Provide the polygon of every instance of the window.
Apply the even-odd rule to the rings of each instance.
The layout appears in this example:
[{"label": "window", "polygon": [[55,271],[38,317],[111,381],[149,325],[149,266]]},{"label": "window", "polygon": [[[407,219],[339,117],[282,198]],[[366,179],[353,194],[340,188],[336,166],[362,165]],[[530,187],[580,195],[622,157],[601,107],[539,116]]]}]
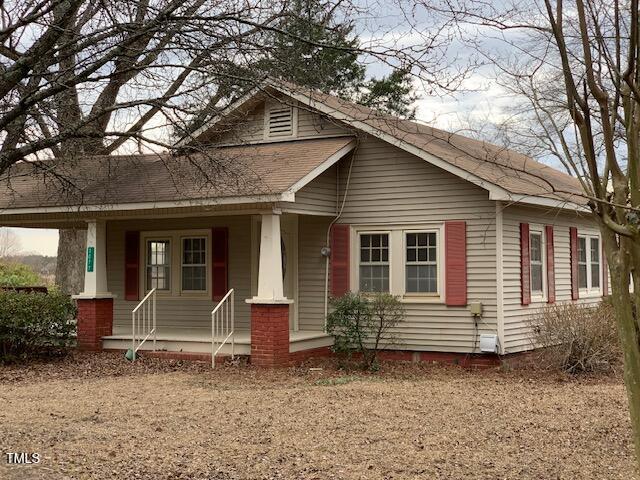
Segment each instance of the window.
[{"label": "window", "polygon": [[587,263],[587,254],[586,245],[587,241],[586,237],[578,237],[578,284],[579,288],[584,289],[588,288],[588,281],[587,274],[588,270]]},{"label": "window", "polygon": [[361,292],[389,292],[389,235],[386,233],[378,233],[372,234],[368,233],[366,234],[360,234],[360,239],[359,288]]},{"label": "window", "polygon": [[182,291],[206,291],[206,274],[207,270],[206,261],[206,237],[200,237],[196,238],[182,238]]},{"label": "window", "polygon": [[530,258],[531,292],[540,296],[544,295],[544,272],[543,241],[543,237],[541,232],[530,232]]},{"label": "window", "polygon": [[599,291],[601,282],[601,255],[600,240],[598,236],[586,235],[578,235],[578,287],[582,290],[591,291],[589,290]]},{"label": "window", "polygon": [[170,290],[171,265],[170,244],[170,240],[147,240],[147,291],[155,288],[159,290]]},{"label": "window", "polygon": [[440,303],[444,301],[444,283],[445,279],[444,256],[444,224],[425,223],[402,225],[358,225],[353,227],[350,244],[352,249],[351,258],[354,260],[350,266],[351,290],[366,293],[384,292],[401,297],[405,303]]},{"label": "window", "polygon": [[598,238],[590,238],[590,256],[591,278],[591,288],[598,289],[600,286],[600,243]]},{"label": "window", "polygon": [[405,288],[407,293],[437,293],[438,289],[437,256],[437,236],[436,232],[419,232],[417,233],[406,233],[406,266],[405,270],[406,278],[406,283]]}]

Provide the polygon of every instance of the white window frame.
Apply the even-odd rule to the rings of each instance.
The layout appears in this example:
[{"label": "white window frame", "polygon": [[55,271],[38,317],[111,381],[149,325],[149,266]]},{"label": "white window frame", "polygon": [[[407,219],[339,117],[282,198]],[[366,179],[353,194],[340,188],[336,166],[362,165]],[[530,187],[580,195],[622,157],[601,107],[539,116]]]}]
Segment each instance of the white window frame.
[{"label": "white window frame", "polygon": [[148,262],[149,256],[149,244],[153,242],[168,242],[168,250],[166,253],[169,257],[169,261],[168,265],[169,269],[169,275],[168,279],[169,285],[169,289],[157,289],[158,294],[170,294],[174,286],[173,283],[173,252],[174,244],[173,239],[169,236],[150,236],[145,238],[144,243],[144,258],[143,281],[143,291],[146,293],[151,290],[151,285],[147,285],[148,275],[148,271],[151,266]]},{"label": "white window frame", "polygon": [[[587,297],[596,297],[601,295],[603,280],[603,266],[602,241],[598,233],[583,231],[578,231],[578,244],[580,238],[585,238],[586,254],[586,265],[587,287],[582,289],[579,285],[579,294],[580,298]],[[591,239],[598,239],[598,250],[599,266],[598,270],[599,286],[594,288],[592,280],[591,243]]]},{"label": "white window frame", "polygon": [[[298,135],[298,109],[295,104],[272,101],[266,101],[264,109],[264,123],[263,130],[264,134],[263,136],[265,140],[275,140],[296,138]],[[292,126],[290,135],[270,135],[269,130],[269,123],[270,113],[272,109],[277,109],[290,106],[291,110],[291,118]]]},{"label": "white window frame", "polygon": [[[209,250],[210,250],[208,238],[204,235],[182,235],[180,238],[180,290],[182,294],[201,294],[209,290],[209,276],[207,273],[210,268],[211,263],[208,262],[209,256]],[[205,264],[184,264],[184,239],[204,239],[205,243]],[[189,290],[183,289],[183,267],[201,267],[205,268],[205,290]]]},{"label": "white window frame", "polygon": [[[416,304],[427,303],[444,304],[445,267],[444,248],[444,223],[432,223],[430,224],[410,224],[378,225],[374,224],[352,225],[350,239],[350,290],[358,293],[360,282],[359,274],[360,258],[360,234],[389,234],[389,293],[400,298],[401,302],[409,304]],[[437,254],[437,293],[420,293],[406,292],[406,233],[436,232]]]},{"label": "white window frame", "polygon": [[[211,265],[212,257],[211,244],[212,246],[210,229],[196,229],[190,230],[187,229],[183,230],[149,231],[142,231],[140,237],[140,249],[144,256],[144,263],[140,269],[139,285],[142,292],[149,292],[146,280],[147,266],[148,242],[151,240],[169,240],[171,245],[170,256],[171,263],[170,268],[170,290],[157,290],[157,294],[167,299],[182,299],[186,298],[201,299],[211,299],[211,286],[212,282],[211,273]],[[182,290],[182,238],[206,238],[205,246],[206,250],[206,290]]]},{"label": "white window frame", "polygon": [[[382,293],[391,293],[392,287],[392,240],[390,231],[372,230],[366,230],[364,231],[358,231],[356,236],[357,242],[356,249],[357,253],[356,270],[357,279],[355,291],[360,291],[360,265],[361,267],[360,246],[361,236],[366,235],[387,235],[388,239],[388,259],[386,263],[388,267],[389,277],[388,281],[389,287],[388,292],[379,292]],[[368,262],[368,264],[373,264],[384,265],[384,262]],[[365,294],[373,294],[378,292],[362,292]]]},{"label": "white window frame", "polygon": [[[442,244],[443,236],[440,228],[427,228],[423,229],[406,229],[402,231],[403,245],[403,270],[404,274],[402,279],[403,283],[402,290],[402,294],[404,298],[409,298],[413,297],[418,298],[439,298],[443,290],[442,285],[443,269],[444,265],[441,253],[443,249]],[[419,233],[435,233],[436,237],[436,270],[437,274],[436,281],[436,292],[408,292],[406,284],[407,268],[407,263],[406,256],[407,246],[406,242],[407,234],[417,234]]]},{"label": "white window frame", "polygon": [[[531,292],[531,301],[547,301],[547,278],[548,274],[547,270],[546,247],[547,247],[546,242],[547,242],[545,229],[539,225],[530,225],[529,238],[529,262],[530,266],[529,277]],[[533,291],[533,282],[532,267],[533,263],[531,257],[531,235],[539,235],[541,239],[541,263],[542,267],[541,271],[542,279],[542,291]]]}]

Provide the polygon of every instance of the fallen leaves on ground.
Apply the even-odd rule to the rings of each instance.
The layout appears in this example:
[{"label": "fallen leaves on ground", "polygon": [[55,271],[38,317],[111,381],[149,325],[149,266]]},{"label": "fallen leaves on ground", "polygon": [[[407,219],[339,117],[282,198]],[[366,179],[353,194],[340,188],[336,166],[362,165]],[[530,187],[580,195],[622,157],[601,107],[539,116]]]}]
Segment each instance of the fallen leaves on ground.
[{"label": "fallen leaves on ground", "polygon": [[0,466],[0,478],[253,479],[420,479],[633,479],[635,468],[624,385],[617,377],[569,377],[527,370],[473,370],[386,362],[379,373],[343,372],[328,361],[298,368],[266,371],[247,366],[227,366],[212,371],[207,364],[145,358],[131,365],[119,353],[75,354],[57,362],[0,367],[0,446],[3,452],[40,452],[44,459],[36,466]]}]

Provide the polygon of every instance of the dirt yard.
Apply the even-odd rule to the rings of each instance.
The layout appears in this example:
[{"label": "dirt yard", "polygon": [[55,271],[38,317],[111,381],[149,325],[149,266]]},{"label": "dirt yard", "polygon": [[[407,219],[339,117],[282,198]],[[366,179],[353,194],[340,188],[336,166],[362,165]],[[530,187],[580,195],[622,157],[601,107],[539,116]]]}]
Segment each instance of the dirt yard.
[{"label": "dirt yard", "polygon": [[[615,378],[570,379],[525,371],[467,371],[457,368],[388,364],[377,375],[347,374],[325,364],[322,371],[311,371],[307,368],[275,372],[229,366],[212,372],[206,365],[146,359],[132,366],[114,354],[76,355],[62,363],[24,367],[0,367],[0,446],[4,457],[0,463],[0,478],[252,479],[635,479],[625,392],[621,381]],[[38,465],[7,466],[5,452],[39,452],[43,457]]]}]

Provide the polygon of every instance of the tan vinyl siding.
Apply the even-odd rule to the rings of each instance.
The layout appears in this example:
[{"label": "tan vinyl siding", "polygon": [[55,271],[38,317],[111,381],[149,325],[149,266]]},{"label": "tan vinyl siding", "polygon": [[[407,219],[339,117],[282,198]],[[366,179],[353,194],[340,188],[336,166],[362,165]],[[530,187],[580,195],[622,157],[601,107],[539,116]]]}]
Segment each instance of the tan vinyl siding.
[{"label": "tan vinyl siding", "polygon": [[298,285],[298,314],[300,330],[322,330],[324,326],[325,261],[325,257],[321,255],[321,248],[326,245],[326,236],[328,227],[332,219],[327,217],[313,216],[300,216],[298,229],[299,233],[299,259],[298,270],[299,274]]},{"label": "tan vinyl siding", "polygon": [[[370,137],[364,137],[361,142],[354,159],[347,198],[340,222],[353,225],[393,225],[429,223],[440,223],[450,220],[465,220],[467,224],[467,254],[468,302],[482,301],[484,312],[478,333],[497,333],[496,316],[495,205],[488,198],[487,192],[395,147]],[[442,303],[415,303],[406,303],[406,320],[396,331],[399,344],[393,348],[416,350],[429,350],[455,352],[471,352],[477,339],[473,318],[466,307],[448,307]],[[340,163],[338,176],[343,195],[349,164],[348,158]]]},{"label": "tan vinyl siding", "polygon": [[[131,312],[138,302],[124,300],[124,236],[126,230],[149,231],[209,229],[215,226],[225,226],[229,228],[229,286],[235,290],[236,329],[249,329],[250,310],[244,299],[250,298],[251,252],[250,254],[251,231],[250,216],[200,217],[177,219],[117,221],[107,222],[107,269],[109,290],[117,296],[114,302],[114,333],[129,333],[131,329]],[[178,327],[201,328],[210,332],[211,324],[210,314],[215,304],[210,296],[201,298],[185,297],[162,298],[159,294],[157,300],[157,321],[159,330],[165,327]],[[141,252],[141,272],[144,268],[144,258]]]},{"label": "tan vinyl siding", "polygon": [[[528,306],[521,306],[520,253],[520,235],[519,226],[521,222],[537,225],[554,225],[554,256],[556,295],[556,302],[571,301],[571,283],[569,227],[576,226],[579,232],[597,233],[597,226],[586,213],[581,215],[571,212],[514,205],[505,208],[503,212],[504,264],[504,297],[505,341],[506,353],[513,353],[531,349],[529,320],[547,305],[546,301],[534,301]],[[600,302],[601,297],[581,298],[580,303],[592,304]]]},{"label": "tan vinyl siding", "polygon": [[336,189],[337,175],[337,167],[333,166],[312,181],[301,189],[295,195],[295,203],[291,204],[287,203],[288,208],[311,213],[334,216],[337,210],[337,193]]},{"label": "tan vinyl siding", "polygon": [[[264,137],[265,113],[265,104],[263,101],[253,109],[240,117],[238,125],[221,135],[216,142],[222,144],[236,144],[248,142],[260,142],[279,141],[289,139],[287,138],[278,138],[270,139]],[[350,133],[348,129],[333,120],[328,119],[320,114],[301,107],[297,107],[297,135],[293,139],[303,139],[324,136],[330,136],[341,135]]]}]

